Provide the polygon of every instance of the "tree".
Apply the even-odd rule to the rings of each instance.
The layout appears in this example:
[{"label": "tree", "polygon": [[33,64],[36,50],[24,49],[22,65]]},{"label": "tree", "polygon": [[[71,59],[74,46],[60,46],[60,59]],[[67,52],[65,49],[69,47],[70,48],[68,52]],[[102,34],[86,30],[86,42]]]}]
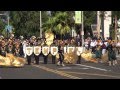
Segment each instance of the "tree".
[{"label": "tree", "polygon": [[50,17],[49,18],[44,24],[43,27],[45,31],[48,30],[46,31],[51,31],[57,33],[55,34],[60,34],[61,35],[61,39],[62,39],[62,35],[64,35],[69,32],[70,32],[71,28],[70,27],[70,22],[69,18],[70,20],[68,13],[64,11],[65,12],[61,11],[56,11],[58,12],[52,12],[52,16]]},{"label": "tree", "polygon": [[[40,24],[40,15],[39,11],[11,11],[10,14],[10,24],[16,29],[14,30],[16,35],[18,36],[22,35],[26,35],[30,36],[32,35],[39,36]],[[67,34],[65,33],[70,33],[71,28],[75,26],[75,22],[73,18],[73,17],[75,13],[74,11],[51,11],[51,15],[52,16],[48,15],[47,11],[42,11],[42,26],[43,32],[47,31],[51,31],[57,33],[55,34],[60,34],[61,36]],[[97,11],[84,11],[84,22],[85,32],[91,32],[90,30],[91,24],[95,24],[96,22],[97,17],[96,12]]]},{"label": "tree", "polygon": [[[7,21],[7,17],[6,17],[7,14],[6,13],[7,11],[0,11],[0,13],[1,15],[0,15],[0,34],[4,35],[5,37],[6,31],[5,31],[5,25],[8,24],[6,22]],[[5,15],[6,14],[6,15]]]},{"label": "tree", "polygon": [[11,11],[10,15],[11,19],[11,23],[15,29],[15,35],[18,36],[22,35],[25,36],[25,35],[29,36],[36,35],[34,36],[39,36],[39,32],[38,34],[40,27],[39,29],[40,25],[39,22],[40,24],[39,17],[39,11]]},{"label": "tree", "polygon": [[[75,20],[73,18],[75,14],[75,11],[52,11],[51,13],[51,17],[48,17],[48,20],[44,23],[43,27],[44,31],[49,30],[47,31],[51,30],[59,34],[63,35],[67,33],[68,31],[69,33],[72,27],[76,27],[75,22]],[[92,33],[91,28],[91,24],[96,24],[97,19],[97,15],[96,11],[84,11],[84,26],[85,32],[89,32]],[[79,30],[76,30],[77,34]],[[87,34],[84,35],[87,36]]]},{"label": "tree", "polygon": [[86,33],[84,36],[86,39],[89,35],[86,34],[88,33],[90,33],[92,37],[92,32],[93,34],[91,27],[92,24],[96,24],[97,22],[97,12],[95,11],[84,11],[84,20],[83,18],[84,22],[84,32]]}]

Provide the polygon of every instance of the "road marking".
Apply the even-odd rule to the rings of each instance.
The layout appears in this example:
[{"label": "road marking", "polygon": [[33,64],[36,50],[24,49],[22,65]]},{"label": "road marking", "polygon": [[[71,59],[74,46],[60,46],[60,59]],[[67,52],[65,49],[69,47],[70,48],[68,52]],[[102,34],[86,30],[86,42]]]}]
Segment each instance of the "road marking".
[{"label": "road marking", "polygon": [[75,68],[78,69],[90,69],[88,68]]},{"label": "road marking", "polygon": [[58,74],[62,76],[65,76],[72,79],[81,79],[81,78],[70,75],[59,71],[48,68],[47,68],[43,66],[35,66],[37,67],[47,71],[52,72]]},{"label": "road marking", "polygon": [[91,66],[79,64],[75,64],[75,65],[87,67],[99,70],[104,71],[110,71],[105,69],[104,69]]},{"label": "road marking", "polygon": [[120,80],[120,76],[115,76],[102,74],[98,74],[90,73],[85,73],[75,72],[65,71],[61,71],[63,72],[73,74],[81,74],[94,76],[101,76],[113,78],[119,78]]},{"label": "road marking", "polygon": [[64,70],[69,69],[90,69],[88,68],[79,68],[73,67],[75,68],[71,67],[64,67],[60,68],[57,69],[62,69]]},{"label": "road marking", "polygon": [[72,67],[63,67],[61,68],[57,68],[60,69],[72,69]]},{"label": "road marking", "polygon": [[83,79],[78,77],[62,72],[57,70],[56,70],[48,68],[44,66],[31,65],[41,69],[54,73],[59,75],[67,77],[73,79]]}]

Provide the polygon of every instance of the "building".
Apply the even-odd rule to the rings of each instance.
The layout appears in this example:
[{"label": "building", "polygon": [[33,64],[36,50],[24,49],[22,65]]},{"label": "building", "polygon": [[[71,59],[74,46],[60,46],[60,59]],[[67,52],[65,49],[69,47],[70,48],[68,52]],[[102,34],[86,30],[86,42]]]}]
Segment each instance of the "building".
[{"label": "building", "polygon": [[[105,11],[104,22],[104,38],[107,39],[105,38],[110,37],[110,26],[112,22],[112,15],[111,17],[112,13],[111,11]],[[102,29],[102,31],[103,31],[103,30]]]},{"label": "building", "polygon": [[119,41],[120,39],[120,18],[117,23],[118,24],[117,35]]}]

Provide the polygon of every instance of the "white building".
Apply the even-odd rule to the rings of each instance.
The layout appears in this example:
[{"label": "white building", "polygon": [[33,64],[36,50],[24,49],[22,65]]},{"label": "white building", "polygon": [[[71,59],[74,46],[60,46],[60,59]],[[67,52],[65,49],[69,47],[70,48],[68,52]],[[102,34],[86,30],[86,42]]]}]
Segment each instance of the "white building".
[{"label": "white building", "polygon": [[120,18],[117,23],[118,23],[117,35],[117,36],[120,41]]},{"label": "white building", "polygon": [[105,39],[110,36],[110,31],[109,33],[111,22],[112,24],[112,16],[110,15],[112,15],[111,11],[107,11],[105,12],[104,23],[104,37]]}]

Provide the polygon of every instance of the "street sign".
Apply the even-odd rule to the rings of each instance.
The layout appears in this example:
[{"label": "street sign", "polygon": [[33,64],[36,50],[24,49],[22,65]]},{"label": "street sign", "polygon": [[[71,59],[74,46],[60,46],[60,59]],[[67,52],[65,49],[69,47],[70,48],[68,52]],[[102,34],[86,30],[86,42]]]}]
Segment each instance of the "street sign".
[{"label": "street sign", "polygon": [[82,20],[81,19],[81,11],[75,11],[75,23],[77,24],[81,24]]},{"label": "street sign", "polygon": [[11,25],[7,25],[5,28],[6,32],[8,29],[8,32],[12,32],[13,27]]}]

